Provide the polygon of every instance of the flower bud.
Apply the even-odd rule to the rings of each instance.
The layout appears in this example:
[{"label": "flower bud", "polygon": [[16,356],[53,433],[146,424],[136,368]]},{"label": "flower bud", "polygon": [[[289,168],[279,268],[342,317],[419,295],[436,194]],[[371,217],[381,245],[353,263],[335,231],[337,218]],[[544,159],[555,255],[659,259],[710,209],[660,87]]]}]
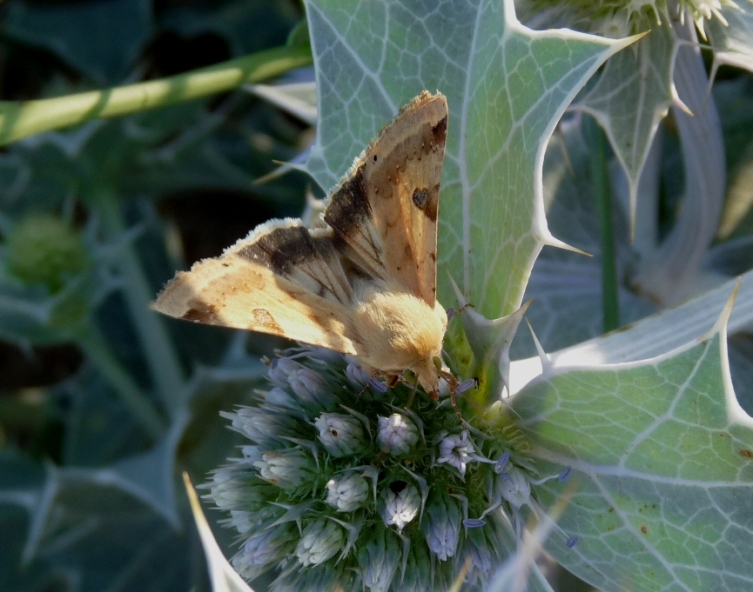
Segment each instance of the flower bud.
[{"label": "flower bud", "polygon": [[368,498],[369,490],[369,484],[363,476],[357,473],[352,473],[348,475],[336,477],[330,480],[326,485],[328,493],[327,498],[327,503],[340,512],[352,512],[363,506]]},{"label": "flower bud", "polygon": [[255,407],[241,407],[234,413],[227,413],[221,412],[222,416],[231,419],[233,428],[246,436],[257,444],[264,448],[272,447],[282,441],[282,437],[290,434],[287,417],[283,415],[275,415]]},{"label": "flower bud", "polygon": [[315,463],[302,449],[287,449],[276,451],[270,451],[263,453],[262,460],[252,463],[259,468],[261,476],[270,483],[284,489],[297,487],[314,476],[317,471]]},{"label": "flower bud", "polygon": [[331,388],[320,374],[308,368],[302,368],[291,371],[288,377],[288,381],[291,388],[305,406],[313,406],[325,408],[325,409],[334,408],[335,401],[331,393]]},{"label": "flower bud", "polygon": [[212,482],[210,485],[211,496],[218,508],[223,509],[234,509],[242,506],[251,490],[251,485],[245,480],[238,479],[231,471],[219,470],[212,475]]},{"label": "flower bud", "polygon": [[319,519],[306,527],[296,548],[295,553],[299,561],[303,566],[318,565],[331,558],[341,550],[345,541],[342,528],[330,520]]},{"label": "flower bud", "polygon": [[387,488],[382,492],[380,514],[383,520],[386,525],[395,525],[400,531],[417,516],[421,508],[422,499],[419,492],[414,486],[410,485],[403,481],[395,481]]},{"label": "flower bud", "polygon": [[285,357],[280,357],[272,360],[268,371],[268,375],[275,386],[285,388],[289,385],[288,380],[289,375],[294,371],[303,368],[303,366],[295,361]]},{"label": "flower bud", "polygon": [[232,560],[233,567],[245,578],[250,580],[255,578],[278,562],[280,557],[289,552],[292,547],[292,540],[289,527],[284,525],[276,528],[258,531],[247,539],[241,550]]},{"label": "flower bud", "polygon": [[347,364],[345,371],[345,374],[349,382],[356,388],[362,388],[369,384],[371,377],[360,365],[357,361],[357,359],[351,356],[346,356]]},{"label": "flower bud", "polygon": [[314,423],[319,432],[319,439],[325,448],[332,456],[339,458],[352,455],[362,451],[366,440],[360,421],[354,417],[348,415],[333,413],[321,413]]},{"label": "flower bud", "polygon": [[406,417],[398,413],[394,413],[388,417],[378,417],[378,426],[377,441],[381,450],[388,453],[392,456],[400,456],[404,455],[410,451],[411,447],[417,443],[419,439],[418,429],[412,421]]}]

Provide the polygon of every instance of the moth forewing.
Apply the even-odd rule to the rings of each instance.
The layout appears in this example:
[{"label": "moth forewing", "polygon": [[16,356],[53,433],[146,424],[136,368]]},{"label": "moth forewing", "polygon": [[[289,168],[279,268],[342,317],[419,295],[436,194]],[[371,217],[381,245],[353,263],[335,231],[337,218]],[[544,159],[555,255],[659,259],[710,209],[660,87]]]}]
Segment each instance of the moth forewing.
[{"label": "moth forewing", "polygon": [[[189,272],[179,272],[167,285],[152,304],[152,309],[176,318],[207,324],[262,332],[325,347],[353,355],[357,353],[347,333],[350,286],[341,267],[331,264],[331,251],[322,248],[297,219],[275,220],[259,226],[246,237],[227,249],[220,257],[203,260],[195,264]],[[324,273],[317,294],[310,288],[316,284],[313,280],[306,282],[307,272],[314,274],[323,269]],[[335,296],[344,293],[347,288],[347,306]],[[296,263],[288,267],[289,260]]]},{"label": "moth forewing", "polygon": [[410,102],[357,159],[349,172],[330,198],[323,218],[344,241],[354,260],[365,260],[364,265],[375,270],[371,273],[389,282],[396,282],[409,292],[422,298],[432,307],[436,299],[436,265],[438,204],[446,137],[448,114],[446,99],[442,94],[431,95],[425,91]]}]

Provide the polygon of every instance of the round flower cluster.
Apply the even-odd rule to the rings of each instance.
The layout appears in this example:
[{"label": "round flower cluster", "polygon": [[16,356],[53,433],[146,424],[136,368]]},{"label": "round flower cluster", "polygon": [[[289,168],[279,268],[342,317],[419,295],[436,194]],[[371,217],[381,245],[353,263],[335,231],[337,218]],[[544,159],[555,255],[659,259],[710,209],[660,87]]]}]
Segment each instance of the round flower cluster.
[{"label": "round flower cluster", "polygon": [[8,272],[27,285],[41,284],[47,287],[49,293],[53,294],[63,287],[67,278],[86,269],[89,263],[85,246],[81,235],[64,220],[53,215],[41,214],[29,217],[14,226],[5,238]]},{"label": "round flower cluster", "polygon": [[494,568],[515,545],[515,532],[508,517],[530,499],[530,483],[522,459],[502,430],[469,416],[458,417],[446,392],[439,402],[403,383],[389,390],[366,374],[354,359],[319,348],[305,347],[287,351],[269,365],[270,390],[257,392],[258,404],[225,414],[235,429],[250,439],[239,458],[214,472],[208,497],[231,516],[225,523],[238,531],[242,543],[231,563],[244,578],[251,580],[273,567],[280,571],[270,590],[368,589],[374,591],[447,589],[460,577],[470,589],[481,587]]},{"label": "round flower cluster", "polygon": [[629,35],[649,30],[654,26],[686,14],[695,22],[699,30],[703,31],[706,21],[717,19],[726,26],[727,22],[721,12],[724,7],[736,7],[734,0],[679,0],[675,3],[668,3],[664,0],[565,0],[527,0],[516,7],[524,16],[545,13],[559,25],[564,27],[568,25],[612,38],[622,38]]}]

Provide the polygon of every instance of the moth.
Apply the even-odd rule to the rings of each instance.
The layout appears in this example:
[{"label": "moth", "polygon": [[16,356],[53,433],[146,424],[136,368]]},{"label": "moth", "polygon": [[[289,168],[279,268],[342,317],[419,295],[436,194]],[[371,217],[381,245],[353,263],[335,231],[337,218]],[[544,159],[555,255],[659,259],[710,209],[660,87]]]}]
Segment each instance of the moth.
[{"label": "moth", "polygon": [[375,377],[384,377],[392,386],[410,369],[418,383],[436,399],[440,376],[442,344],[447,325],[447,314],[437,299],[437,224],[440,186],[447,133],[448,110],[445,96],[424,92],[404,107],[357,159],[328,199],[322,217],[309,229],[298,219],[274,220],[261,225],[218,257],[197,262],[189,272],[180,272],[166,286],[151,307],[156,311],[181,319],[272,334],[356,356],[364,369]]}]

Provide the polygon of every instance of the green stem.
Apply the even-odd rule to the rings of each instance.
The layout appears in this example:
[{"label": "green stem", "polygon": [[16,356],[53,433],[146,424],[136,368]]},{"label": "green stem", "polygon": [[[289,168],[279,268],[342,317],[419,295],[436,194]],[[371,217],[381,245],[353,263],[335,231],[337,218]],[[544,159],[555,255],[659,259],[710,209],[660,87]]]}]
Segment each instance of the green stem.
[{"label": "green stem", "polygon": [[281,47],[260,52],[183,74],[152,81],[47,99],[18,102],[0,102],[0,147],[34,134],[79,124],[98,118],[114,117],[170,105],[230,90],[242,84],[258,82],[311,63],[312,59],[310,47]]},{"label": "green stem", "polygon": [[604,331],[608,332],[617,329],[620,325],[619,318],[618,285],[612,206],[607,159],[606,154],[607,146],[604,132],[595,120],[587,118],[588,135],[590,139],[591,171],[592,186],[598,209],[600,224],[602,276],[602,302]]},{"label": "green stem", "polygon": [[89,331],[79,331],[74,336],[77,344],[105,377],[117,392],[123,402],[140,422],[142,426],[156,441],[161,437],[165,430],[165,424],[149,400],[143,396],[141,389],[113,354],[107,343],[96,333]]},{"label": "green stem", "polygon": [[[162,320],[159,315],[149,310],[149,305],[155,296],[155,292],[145,275],[132,243],[128,242],[121,247],[117,262],[123,283],[123,293],[141,343],[153,382],[159,394],[165,409],[172,418],[178,410],[184,379],[184,374],[179,360]],[[99,184],[94,190],[93,203],[97,204],[103,228],[110,239],[121,238],[127,229],[117,196],[110,188]]]}]

